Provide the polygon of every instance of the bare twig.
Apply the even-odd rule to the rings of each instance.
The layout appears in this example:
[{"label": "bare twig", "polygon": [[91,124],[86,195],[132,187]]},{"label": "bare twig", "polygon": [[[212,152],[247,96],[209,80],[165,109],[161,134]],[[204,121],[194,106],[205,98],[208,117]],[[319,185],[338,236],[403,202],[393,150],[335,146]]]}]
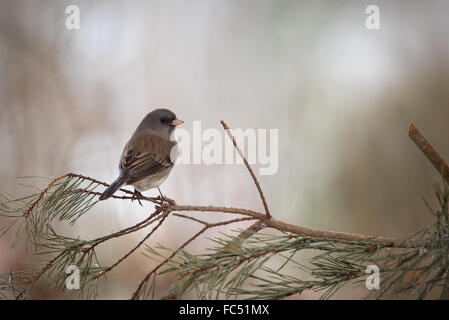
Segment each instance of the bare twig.
[{"label": "bare twig", "polygon": [[254,223],[245,230],[243,231],[238,235],[224,247],[224,250],[232,248],[236,249],[241,247],[241,245],[242,241],[249,238],[250,236],[266,227],[265,223],[262,221],[257,221]]},{"label": "bare twig", "polygon": [[432,145],[422,134],[415,126],[412,121],[409,126],[409,136],[414,143],[415,143],[443,177],[448,184],[449,182],[449,167],[445,161],[435,149]]},{"label": "bare twig", "polygon": [[181,214],[174,213],[173,215],[176,216],[187,219],[192,220],[199,223],[204,225],[207,226],[208,224],[207,222],[197,219],[193,217]]},{"label": "bare twig", "polygon": [[86,255],[97,246],[100,244],[113,238],[117,238],[137,231],[146,227],[156,221],[162,218],[162,216],[157,216],[159,217],[153,218],[161,212],[160,208],[157,208],[154,213],[147,218],[133,226],[126,228],[114,233],[95,239],[91,241],[92,244],[88,247],[82,249],[83,254],[79,261],[78,260],[77,266],[80,267]]},{"label": "bare twig", "polygon": [[263,204],[265,210],[265,214],[266,214],[268,218],[271,218],[271,214],[269,209],[264,195],[259,182],[254,172],[248,162],[246,158],[241,150],[238,146],[236,140],[232,134],[228,125],[222,120],[220,121],[224,129],[232,141],[235,148],[236,149],[243,160],[245,165],[247,168],[256,186]]}]

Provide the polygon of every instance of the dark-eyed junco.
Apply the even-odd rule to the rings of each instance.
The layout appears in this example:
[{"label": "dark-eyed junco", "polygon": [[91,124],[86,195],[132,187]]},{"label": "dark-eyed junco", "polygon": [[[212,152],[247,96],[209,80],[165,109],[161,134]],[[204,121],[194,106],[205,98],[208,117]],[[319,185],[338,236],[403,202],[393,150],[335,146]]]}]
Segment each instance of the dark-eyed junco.
[{"label": "dark-eyed junco", "polygon": [[156,109],[145,116],[126,145],[122,153],[119,166],[120,173],[118,178],[102,193],[99,199],[104,200],[112,196],[117,189],[124,185],[132,185],[135,189],[136,196],[141,196],[140,192],[148,190],[152,188],[158,188],[160,195],[159,185],[163,183],[173,168],[175,159],[171,160],[170,155],[173,147],[176,147],[176,141],[171,141],[170,136],[176,126],[184,122],[176,118],[176,115],[168,109]]}]

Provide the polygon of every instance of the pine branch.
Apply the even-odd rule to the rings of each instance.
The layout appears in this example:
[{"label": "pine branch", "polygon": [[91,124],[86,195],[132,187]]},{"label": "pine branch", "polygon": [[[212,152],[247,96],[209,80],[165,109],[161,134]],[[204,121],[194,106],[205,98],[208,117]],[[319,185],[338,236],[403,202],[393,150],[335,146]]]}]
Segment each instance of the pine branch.
[{"label": "pine branch", "polygon": [[[16,198],[8,194],[0,195],[4,200],[0,205],[0,214],[10,220],[0,230],[0,236],[16,227],[16,241],[23,235],[34,248],[36,254],[50,257],[39,269],[0,275],[0,295],[7,296],[4,292],[10,291],[17,298],[24,298],[29,290],[41,279],[46,279],[60,291],[64,291],[65,266],[73,263],[81,269],[83,281],[79,295],[91,297],[95,292],[98,280],[128,258],[144,244],[149,257],[158,257],[159,262],[140,282],[132,295],[133,299],[145,298],[155,290],[156,277],[165,273],[176,273],[179,279],[174,282],[166,299],[178,299],[194,289],[198,298],[245,296],[252,298],[279,299],[308,290],[323,291],[322,298],[329,298],[342,287],[351,283],[362,284],[366,276],[365,265],[374,263],[380,267],[383,280],[382,289],[371,294],[376,298],[391,295],[406,295],[424,298],[437,286],[443,285],[441,297],[447,297],[449,257],[448,206],[449,192],[447,184],[435,186],[435,193],[440,205],[438,210],[432,210],[426,200],[425,203],[434,216],[434,222],[422,231],[413,236],[400,239],[342,232],[313,229],[286,223],[273,218],[258,180],[227,125],[221,121],[223,127],[233,142],[252,178],[264,207],[264,213],[244,208],[213,206],[179,205],[171,198],[159,206],[145,219],[134,225],[108,235],[90,240],[74,239],[56,232],[53,225],[56,220],[63,221],[73,224],[96,204],[100,193],[94,190],[99,186],[108,186],[107,183],[80,174],[68,173],[52,180],[42,191],[22,198]],[[156,250],[147,243],[169,216],[193,221],[202,226],[199,230],[175,250],[160,247]],[[113,239],[136,232],[150,226],[154,226],[138,243],[109,267],[101,267],[96,258],[95,249]],[[234,234],[212,239],[217,245],[209,250],[208,254],[192,255],[185,249],[208,229],[254,220],[252,225]],[[410,136],[447,181],[447,164],[416,128],[411,123]],[[223,220],[213,223],[188,215],[189,212],[218,212],[224,215]],[[123,201],[133,200],[133,192],[122,188],[112,198]],[[308,260],[305,266],[295,256],[306,250],[312,250],[317,254]],[[304,272],[313,278],[305,280],[289,274],[293,270]],[[258,232],[267,228],[276,230],[281,234],[273,235],[262,234]],[[160,205],[158,198],[142,197],[147,203]],[[280,261],[279,267],[273,269],[265,264]],[[166,255],[158,250],[169,251]]]}]

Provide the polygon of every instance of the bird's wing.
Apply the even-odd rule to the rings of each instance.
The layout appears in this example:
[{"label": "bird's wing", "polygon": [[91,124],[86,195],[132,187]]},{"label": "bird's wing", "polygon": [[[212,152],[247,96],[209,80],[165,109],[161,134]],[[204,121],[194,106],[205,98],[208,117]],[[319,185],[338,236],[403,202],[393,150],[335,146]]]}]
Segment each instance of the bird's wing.
[{"label": "bird's wing", "polygon": [[171,168],[173,164],[170,158],[170,153],[176,142],[164,139],[160,137],[144,133],[136,133],[132,139],[128,143],[122,153],[120,164],[120,169],[126,178],[126,183],[131,184],[149,176],[154,175]]}]

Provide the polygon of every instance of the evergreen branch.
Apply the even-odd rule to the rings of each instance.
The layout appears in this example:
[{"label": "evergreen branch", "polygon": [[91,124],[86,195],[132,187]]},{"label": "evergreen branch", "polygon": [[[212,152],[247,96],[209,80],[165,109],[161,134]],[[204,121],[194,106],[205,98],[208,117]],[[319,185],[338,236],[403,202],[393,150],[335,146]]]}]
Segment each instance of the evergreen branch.
[{"label": "evergreen branch", "polygon": [[134,252],[152,235],[161,225],[165,220],[171,211],[169,210],[164,210],[159,222],[139,243],[129,251],[121,258],[115,263],[98,274],[91,278],[91,280],[96,280],[105,274],[110,271],[127,258]]},{"label": "evergreen branch", "polygon": [[38,274],[26,283],[23,290],[16,296],[16,300],[20,299],[25,293],[27,288],[33,283],[59,259],[67,252],[64,251],[62,251],[57,255],[44,266]]},{"label": "evergreen branch", "polygon": [[437,273],[432,279],[427,282],[425,288],[420,292],[418,296],[418,300],[421,300],[425,298],[426,296],[432,289],[438,281],[442,280],[443,275],[445,274],[447,270],[446,267],[443,267],[439,269]]},{"label": "evergreen branch", "polygon": [[138,287],[132,295],[132,300],[137,299],[143,295],[145,290],[144,289],[151,276],[155,275],[158,270],[165,265],[183,249],[189,244],[194,241],[197,237],[204,233],[207,230],[216,227],[249,220],[254,220],[250,217],[246,218],[240,218],[214,223],[210,223],[188,216],[180,214],[172,214],[184,218],[189,219],[204,225],[204,227],[193,236],[185,242],[168,257],[146,275],[144,279],[140,282]]},{"label": "evergreen branch", "polygon": [[[191,220],[202,225],[201,229],[175,250],[159,248],[171,252],[166,256],[145,244],[150,257],[154,255],[163,258],[140,282],[131,299],[143,298],[155,290],[156,276],[166,273],[175,273],[179,278],[171,286],[167,299],[176,299],[195,289],[198,298],[245,296],[256,298],[280,299],[307,290],[323,291],[322,298],[329,298],[342,287],[350,283],[361,284],[364,278],[366,265],[373,263],[379,266],[384,279],[382,290],[372,292],[372,296],[380,298],[386,295],[400,295],[409,294],[421,299],[427,296],[436,286],[443,285],[441,297],[446,297],[448,292],[449,244],[448,210],[449,190],[447,183],[435,185],[435,193],[441,208],[433,211],[425,199],[425,204],[434,217],[434,222],[422,231],[411,237],[399,239],[333,231],[313,229],[286,223],[273,218],[258,180],[227,125],[221,120],[222,125],[242,158],[256,186],[265,209],[265,213],[242,208],[211,206],[178,205],[171,199],[156,208],[149,217],[134,225],[114,233],[91,240],[74,239],[55,232],[53,225],[55,219],[64,220],[72,224],[97,203],[96,199],[101,193],[94,190],[99,186],[108,186],[107,183],[79,174],[69,173],[54,179],[40,192],[18,199],[8,194],[0,196],[6,200],[0,204],[1,215],[10,220],[0,230],[0,236],[18,225],[16,240],[25,231],[27,241],[31,241],[39,255],[51,255],[49,261],[36,271],[12,272],[0,276],[0,295],[6,297],[4,291],[11,290],[17,299],[23,298],[29,289],[44,276],[53,281],[56,288],[64,291],[65,265],[74,264],[82,270],[83,277],[81,295],[87,290],[88,297],[95,293],[97,280],[125,260],[151,238],[169,215]],[[106,269],[97,264],[95,248],[114,238],[118,238],[154,224],[154,228],[123,256]],[[206,254],[192,255],[184,249],[208,229],[251,220],[257,221],[237,235],[212,239],[217,245]],[[447,181],[449,176],[448,165],[411,123],[409,135]],[[241,217],[212,223],[179,212],[218,212]],[[297,252],[312,250],[317,253],[303,265],[295,259]],[[306,272],[314,279],[302,279],[288,274],[287,267]],[[133,192],[121,188],[122,195],[115,194],[113,198],[123,200],[133,200]],[[267,227],[277,230],[282,235],[265,235],[257,232]],[[159,198],[141,197],[146,201],[160,205]],[[266,265],[268,261],[272,263],[281,259],[280,267],[272,268]]]},{"label": "evergreen branch", "polygon": [[132,295],[131,299],[134,300],[139,299],[144,292],[145,290],[146,285],[151,276],[156,274],[157,271],[173,258],[176,254],[193,241],[206,231],[210,227],[206,226],[205,226],[193,236],[185,242],[176,250],[168,257],[148,273],[145,277],[139,284],[137,288]]},{"label": "evergreen branch", "polygon": [[[28,270],[27,272],[31,275],[24,285],[22,285],[22,289],[15,297],[15,299],[22,299],[26,293],[37,281],[45,276],[53,283],[54,287],[61,291],[65,291],[66,287],[65,275],[67,267],[76,263],[81,251],[79,250],[85,243],[84,241],[55,235],[54,241],[60,242],[59,246],[56,242],[52,245],[48,247],[49,251],[45,252],[41,252],[38,254],[50,254],[54,252],[59,252],[38,271]],[[98,272],[101,268],[98,263],[95,252],[90,252],[88,257],[84,265],[78,264],[81,279],[80,286],[81,290],[74,292],[80,296],[84,296],[84,293],[87,292],[87,296],[96,295],[96,286],[89,285],[85,278],[93,273]],[[44,287],[48,286],[50,284],[46,284]]]},{"label": "evergreen branch", "polygon": [[[214,249],[213,253],[203,256],[194,256],[184,251],[177,265],[168,271],[178,273],[180,279],[175,282],[170,290],[171,294],[165,298],[175,299],[180,296],[177,291],[187,292],[194,285],[200,293],[200,297],[204,297],[222,293],[229,297],[235,295],[249,295],[249,299],[278,299],[310,289],[317,291],[325,290],[321,298],[328,298],[339,289],[350,282],[366,276],[365,270],[366,264],[373,264],[376,256],[381,256],[381,251],[366,251],[367,243],[344,243],[324,242],[308,238],[299,239],[291,235],[284,235],[277,237],[262,234],[256,235],[242,243],[243,247],[232,247],[225,251],[221,250],[230,242],[235,240],[215,239],[221,245]],[[280,272],[287,262],[304,269],[298,262],[294,261],[293,255],[302,250],[310,249],[324,251],[322,255],[317,255],[309,260],[311,267],[305,268],[317,280],[304,280],[287,275]],[[387,258],[381,257],[381,274],[403,270],[415,270],[405,265],[402,269],[392,268],[399,259],[403,260],[405,253],[399,252]],[[279,268],[275,269],[265,268],[263,264],[284,252],[291,252]],[[259,280],[255,290],[243,289],[242,284],[248,279]],[[258,276],[255,272],[268,272],[270,276]],[[406,250],[417,251],[411,248],[395,250]]]},{"label": "evergreen branch", "polygon": [[57,181],[62,179],[65,178],[71,174],[65,174],[61,176],[52,180],[48,185],[40,194],[37,199],[33,202],[23,214],[24,218],[25,217],[29,216],[32,211],[39,202],[43,197],[44,195]]}]

